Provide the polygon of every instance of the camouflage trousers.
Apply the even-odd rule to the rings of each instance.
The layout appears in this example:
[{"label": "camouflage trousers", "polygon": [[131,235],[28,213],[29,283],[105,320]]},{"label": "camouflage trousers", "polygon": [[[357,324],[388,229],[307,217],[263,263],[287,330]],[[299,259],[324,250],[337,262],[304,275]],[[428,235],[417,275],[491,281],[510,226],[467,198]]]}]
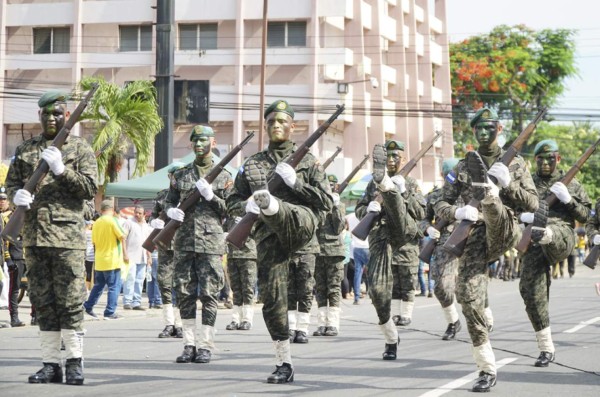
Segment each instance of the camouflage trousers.
[{"label": "camouflage trousers", "polygon": [[314,273],[315,275],[316,258],[316,254],[305,254],[294,257],[289,263],[288,288],[288,311],[296,311],[304,313],[310,313],[313,299],[313,291],[315,284]]},{"label": "camouflage trousers", "polygon": [[458,264],[458,259],[443,249],[442,248],[442,241],[435,248],[431,259],[430,268],[430,273],[434,281],[434,293],[443,308],[450,307],[454,302],[455,298]]},{"label": "camouflage trousers", "polygon": [[488,263],[496,259],[510,248],[514,247],[520,239],[522,234],[516,218],[511,210],[504,206],[498,198],[489,198],[482,200],[482,212],[485,224],[476,224],[469,235],[463,254],[459,259],[458,270],[458,277],[456,293],[457,300],[462,306],[462,310],[472,342],[475,347],[485,344],[489,339],[486,319],[484,314],[487,298],[487,289],[489,281],[488,270]]},{"label": "camouflage trousers", "polygon": [[[280,201],[280,210],[273,216],[260,215],[260,219],[274,232],[257,243],[258,288],[263,307],[262,311],[264,320],[272,340],[277,341],[283,341],[289,338],[289,326],[287,313],[288,309],[288,275],[294,252],[305,246],[313,237],[316,230],[316,220],[313,213],[308,208],[290,204]],[[314,270],[314,259],[311,274]]]},{"label": "camouflage trousers", "polygon": [[344,257],[340,256],[324,256],[318,255],[316,259],[315,274],[314,276],[316,285],[316,299],[318,307],[332,307],[339,307],[341,296],[341,282],[343,278],[344,264]]},{"label": "camouflage trousers", "polygon": [[549,311],[549,292],[552,278],[551,273],[551,267],[556,263],[563,261],[573,250],[576,243],[576,238],[573,230],[569,225],[551,225],[547,226],[553,231],[552,243],[545,245],[540,245],[536,243],[532,243],[522,259],[522,268],[519,289],[525,304],[525,308],[530,321],[535,331],[539,331],[550,326]]},{"label": "camouflage trousers", "polygon": [[404,200],[398,191],[394,190],[387,192],[382,192],[383,203],[382,207],[386,212],[385,224],[382,220],[379,225],[372,229],[369,235],[369,248],[370,256],[367,265],[367,276],[369,288],[369,294],[378,316],[379,324],[387,323],[391,315],[391,305],[393,281],[392,266],[392,252],[398,249],[413,239],[417,232],[417,226],[413,219],[407,215]]},{"label": "camouflage trousers", "polygon": [[82,331],[84,313],[82,296],[81,291],[84,287],[85,273],[84,261],[85,257],[85,250],[43,247],[24,247],[26,261],[29,295],[32,305],[36,310],[36,314],[41,331],[59,331],[63,329]]},{"label": "camouflage trousers", "polygon": [[227,264],[227,273],[229,278],[229,282],[233,295],[233,303],[235,306],[252,305],[254,301],[254,292],[257,279],[257,264],[255,259],[243,258],[232,258],[228,257]]},{"label": "camouflage trousers", "polygon": [[216,320],[218,295],[224,284],[224,274],[221,256],[212,254],[198,253],[187,251],[175,251],[174,256],[174,260],[175,266],[173,279],[177,303],[182,319],[196,319],[197,301],[199,297],[202,304],[202,325],[214,326]]},{"label": "camouflage trousers", "polygon": [[173,283],[174,261],[173,262],[174,252],[171,250],[158,249],[158,258],[157,279],[163,304],[173,304]]},{"label": "camouflage trousers", "polygon": [[415,289],[414,287],[417,279],[418,269],[418,262],[415,264],[408,264],[404,263],[400,264],[393,264],[391,267],[393,276],[392,299],[399,299],[406,302],[413,302],[415,297]]}]

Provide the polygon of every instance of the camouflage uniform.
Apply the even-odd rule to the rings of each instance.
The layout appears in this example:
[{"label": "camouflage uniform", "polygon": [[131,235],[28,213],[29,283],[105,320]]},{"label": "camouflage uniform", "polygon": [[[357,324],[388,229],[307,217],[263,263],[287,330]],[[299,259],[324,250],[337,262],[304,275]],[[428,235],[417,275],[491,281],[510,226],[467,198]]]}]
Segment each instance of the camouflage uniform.
[{"label": "camouflage uniform", "polygon": [[[172,249],[173,242],[172,241],[170,249],[164,249],[159,246],[157,249],[158,251],[158,264],[157,279],[163,304],[168,305],[173,304],[173,274],[174,266],[173,257],[174,253]],[[157,195],[154,200],[154,206],[151,215],[151,219],[157,219],[165,209],[165,201],[169,191],[169,189],[162,189]]]},{"label": "camouflage uniform", "polygon": [[[226,210],[224,198],[232,183],[231,175],[224,169],[212,183],[214,198],[209,202],[202,198],[192,207],[186,211],[184,220],[174,237],[174,277],[173,281],[176,294],[177,304],[180,310],[182,320],[196,319],[197,300],[198,296],[202,304],[202,324],[214,327],[217,313],[217,297],[224,284],[224,278],[222,262],[221,258],[225,251],[222,222],[226,214]],[[165,201],[166,210],[176,206],[197,190],[195,183],[199,179],[207,174],[212,167],[211,163],[200,168],[193,162],[174,172],[175,183],[171,185]]]},{"label": "camouflage uniform", "polygon": [[594,236],[600,234],[600,198],[598,198],[595,204],[594,208],[590,213],[588,220],[585,225],[586,234],[588,239],[588,243],[590,247],[593,247],[593,242]]},{"label": "camouflage uniform", "polygon": [[[550,326],[548,305],[549,301],[549,290],[551,282],[551,267],[556,263],[560,263],[570,255],[576,244],[576,236],[574,230],[575,222],[586,223],[591,207],[591,202],[581,184],[574,178],[567,187],[572,199],[567,205],[559,201],[548,210],[548,223],[546,227],[553,231],[552,242],[542,245],[533,241],[523,256],[520,284],[520,292],[525,304],[526,311],[535,331],[537,332]],[[544,199],[552,193],[548,190],[554,183],[560,181],[564,175],[563,171],[555,170],[553,174],[548,177],[541,177],[536,173],[533,178],[540,200]]]},{"label": "camouflage uniform", "polygon": [[[522,158],[518,155],[508,167],[511,179],[509,186],[500,190],[500,198],[486,197],[481,202],[480,217],[469,234],[463,254],[459,259],[458,282],[456,293],[458,302],[462,305],[463,313],[466,319],[469,333],[475,348],[488,342],[488,326],[484,313],[487,298],[488,272],[488,263],[495,260],[508,249],[513,247],[520,240],[521,232],[515,214],[515,210],[531,211],[537,208],[537,195],[533,181]],[[436,216],[451,222],[455,222],[456,203],[461,198],[464,203],[469,203],[474,194],[471,178],[467,170],[465,161],[461,160],[444,183],[442,196],[436,201],[432,203]],[[491,162],[500,161],[504,151],[500,149],[500,153]]]},{"label": "camouflage uniform", "polygon": [[[61,150],[65,170],[59,177],[49,172],[36,188],[35,197],[30,209],[25,212],[25,219],[22,233],[26,262],[30,301],[36,308],[40,331],[83,330],[83,301],[81,292],[84,282],[85,227],[84,222],[84,214],[86,207],[86,200],[91,200],[97,192],[97,165],[93,150],[85,140],[79,137],[69,136]],[[42,150],[50,146],[51,142],[40,135],[23,142],[16,150],[14,160],[10,166],[6,181],[6,186],[11,198],[17,190],[22,189],[37,167]]]},{"label": "camouflage uniform", "polygon": [[[258,285],[260,297],[263,303],[263,316],[269,332],[273,341],[283,341],[288,339],[289,327],[287,313],[288,307],[288,277],[290,263],[300,261],[303,254],[315,255],[319,250],[315,232],[320,221],[318,211],[330,211],[332,203],[324,172],[312,154],[308,153],[295,169],[297,180],[293,189],[282,183],[278,189],[270,192],[279,201],[279,211],[271,216],[260,215],[254,226],[253,236],[257,246]],[[245,211],[246,201],[256,190],[264,189],[266,186],[253,186],[251,181],[255,179],[251,172],[264,173],[268,181],[274,177],[276,165],[296,150],[296,145],[289,140],[279,145],[270,144],[268,149],[252,155],[240,169],[234,183],[234,189],[227,199],[229,213],[237,211]]]}]

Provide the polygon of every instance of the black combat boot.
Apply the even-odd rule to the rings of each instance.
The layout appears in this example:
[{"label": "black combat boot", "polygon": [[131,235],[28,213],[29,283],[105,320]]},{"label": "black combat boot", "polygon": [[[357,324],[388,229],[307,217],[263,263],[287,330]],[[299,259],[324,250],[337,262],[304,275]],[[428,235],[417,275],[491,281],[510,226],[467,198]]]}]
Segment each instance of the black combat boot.
[{"label": "black combat boot", "polygon": [[179,363],[190,363],[195,360],[196,354],[196,347],[191,345],[186,345],[181,355],[176,358],[176,362]]},{"label": "black combat boot", "polygon": [[209,363],[211,359],[212,355],[211,356],[211,351],[206,349],[198,349],[194,362],[197,363]]},{"label": "black combat boot", "polygon": [[307,336],[307,333],[303,331],[296,331],[296,333],[294,341],[295,343],[299,343],[304,344],[309,342],[309,340]]},{"label": "black combat boot", "polygon": [[336,336],[338,335],[338,331],[336,327],[331,326],[327,326],[329,327],[326,327],[325,336]]},{"label": "black combat boot", "polygon": [[326,327],[324,326],[320,326],[313,332],[313,336],[324,336],[326,331]]},{"label": "black combat boot", "polygon": [[81,385],[84,383],[84,379],[82,362],[82,358],[71,358],[66,360],[65,370],[66,374],[65,373],[66,379],[66,384],[73,385]]},{"label": "black combat boot", "polygon": [[276,370],[267,378],[267,382],[270,383],[276,384],[293,382],[294,378],[294,370],[290,363],[284,363],[280,366],[276,366]]},{"label": "black combat boot", "polygon": [[373,149],[372,159],[373,161],[373,169],[372,178],[375,183],[381,183],[386,174],[387,168],[387,154],[384,145],[380,144],[376,144]]},{"label": "black combat boot", "polygon": [[174,335],[173,334],[174,330],[174,326],[172,325],[166,325],[162,332],[158,334],[158,338],[169,338]]},{"label": "black combat boot", "polygon": [[535,242],[539,242],[544,236],[546,229],[547,224],[548,208],[548,203],[544,200],[539,200],[539,204],[538,208],[534,214],[534,219],[532,225],[531,239]]},{"label": "black combat boot", "polygon": [[398,342],[393,344],[385,344],[385,349],[383,355],[383,360],[396,360],[397,356],[397,347],[400,342],[400,338],[398,338]]},{"label": "black combat boot", "polygon": [[295,342],[296,334],[297,331],[295,330],[291,330],[290,328],[289,333],[289,337],[290,343],[294,343]]},{"label": "black combat boot", "polygon": [[482,371],[479,373],[479,377],[474,384],[472,388],[472,392],[489,392],[491,388],[496,385],[496,375],[489,374]]},{"label": "black combat boot", "polygon": [[447,340],[454,339],[456,335],[456,333],[460,331],[462,327],[459,319],[456,322],[448,324],[448,326],[442,338],[442,340]]},{"label": "black combat boot", "polygon": [[487,194],[487,189],[485,185],[488,183],[487,168],[479,154],[475,151],[468,151],[465,157],[465,162],[467,170],[471,178],[473,185],[473,197],[479,201],[483,200]]},{"label": "black combat boot", "polygon": [[535,363],[536,368],[537,367],[548,367],[549,363],[554,361],[555,359],[555,355],[554,353],[546,352],[541,352]]},{"label": "black combat boot", "polygon": [[232,323],[230,323],[226,326],[226,330],[238,330],[239,328],[239,324],[237,322],[233,321],[230,322]]},{"label": "black combat boot", "polygon": [[392,320],[395,325],[398,326],[400,321],[401,317],[400,315],[394,315],[393,317],[392,315]]},{"label": "black combat boot", "polygon": [[43,363],[44,367],[28,378],[28,383],[62,383],[63,372],[60,364],[54,363]]},{"label": "black combat boot", "polygon": [[250,330],[252,326],[250,322],[246,321],[242,321],[240,324],[238,329],[241,330]]},{"label": "black combat boot", "polygon": [[182,327],[175,327],[174,332],[172,334],[173,337],[178,338],[183,338],[183,332]]},{"label": "black combat boot", "polygon": [[401,326],[407,326],[411,324],[411,318],[405,317],[400,316],[400,317],[396,325]]}]

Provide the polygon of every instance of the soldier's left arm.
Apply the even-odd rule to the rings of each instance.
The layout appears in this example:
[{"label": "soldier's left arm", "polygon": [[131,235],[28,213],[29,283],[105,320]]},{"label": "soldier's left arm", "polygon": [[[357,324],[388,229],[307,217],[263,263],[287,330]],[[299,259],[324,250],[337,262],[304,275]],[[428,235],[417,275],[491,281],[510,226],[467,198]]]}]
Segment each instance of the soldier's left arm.
[{"label": "soldier's left arm", "polygon": [[329,212],[333,206],[333,200],[330,194],[331,191],[322,166],[312,158],[307,159],[308,154],[297,168],[297,177],[295,185],[291,190],[308,205],[320,211],[324,211]]},{"label": "soldier's left arm", "polygon": [[512,201],[512,205],[527,212],[535,212],[539,205],[537,189],[530,173],[527,169],[526,165],[522,157],[517,156],[509,166],[511,181],[507,187],[503,189],[503,193]]},{"label": "soldier's left arm", "polygon": [[580,182],[575,179],[573,179],[567,188],[572,198],[571,202],[565,205],[571,216],[580,223],[584,223],[588,220],[592,206],[591,200],[590,199]]},{"label": "soldier's left arm", "polygon": [[80,138],[75,141],[73,145],[64,146],[62,154],[65,169],[63,173],[57,176],[54,176],[55,180],[59,183],[75,197],[85,200],[89,200],[93,199],[98,189],[97,182],[98,174],[97,163],[94,152],[89,144]]},{"label": "soldier's left arm", "polygon": [[345,207],[343,203],[341,203],[338,205],[333,207],[331,213],[332,228],[333,232],[339,235],[344,230],[346,225],[345,212]]}]

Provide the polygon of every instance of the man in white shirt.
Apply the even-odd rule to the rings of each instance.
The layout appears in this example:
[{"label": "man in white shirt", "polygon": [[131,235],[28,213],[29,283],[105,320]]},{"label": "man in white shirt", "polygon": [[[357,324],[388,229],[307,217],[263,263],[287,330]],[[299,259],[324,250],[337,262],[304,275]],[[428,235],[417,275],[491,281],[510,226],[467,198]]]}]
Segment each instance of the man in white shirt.
[{"label": "man in white shirt", "polygon": [[129,270],[123,285],[123,309],[146,310],[141,305],[143,283],[145,278],[148,266],[151,266],[151,254],[141,246],[153,229],[146,223],[144,215],[144,208],[141,206],[135,206],[134,211],[134,217],[126,221],[123,226],[126,234],[126,242],[128,255],[130,263]]},{"label": "man in white shirt", "polygon": [[[364,240],[361,240],[352,234],[351,237],[351,243],[350,247],[351,253],[351,257],[353,257],[355,266],[354,275],[354,283],[353,287],[354,293],[354,305],[360,304],[360,298],[361,296],[360,289],[362,281],[363,269],[369,259],[369,249],[368,238]],[[348,224],[348,229],[350,233],[357,226],[359,222],[354,212],[346,216],[346,220]]]}]

